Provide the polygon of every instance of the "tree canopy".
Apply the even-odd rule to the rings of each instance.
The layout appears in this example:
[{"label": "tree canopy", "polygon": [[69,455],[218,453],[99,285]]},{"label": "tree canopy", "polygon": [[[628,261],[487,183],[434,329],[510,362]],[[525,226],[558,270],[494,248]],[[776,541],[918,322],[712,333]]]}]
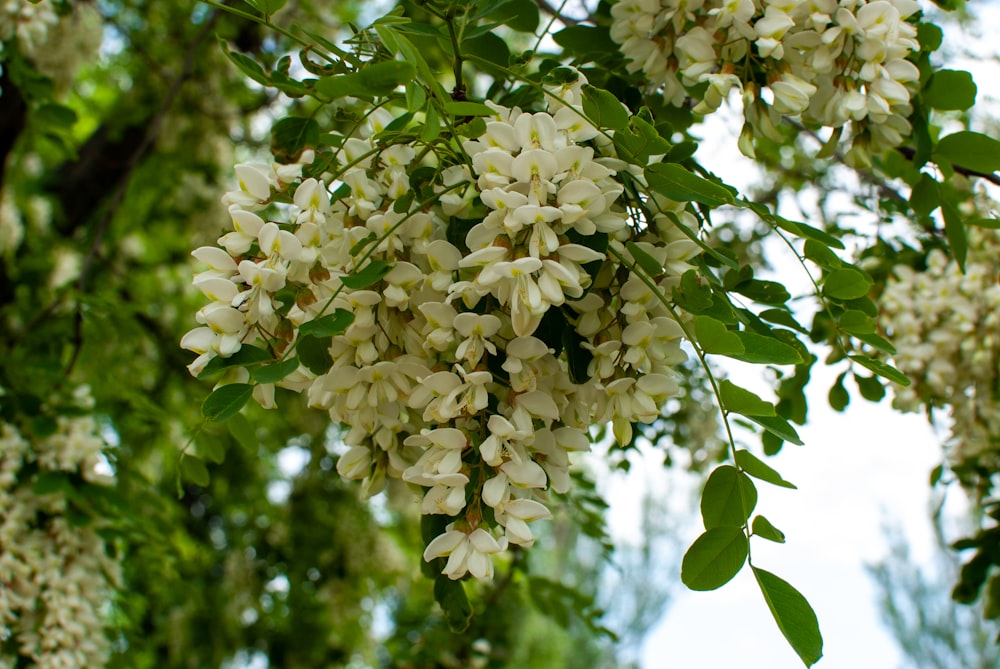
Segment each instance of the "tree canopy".
[{"label": "tree canopy", "polygon": [[[699,507],[704,530],[673,567],[688,589],[714,591],[748,567],[782,635],[807,667],[822,657],[821,620],[801,592],[752,558],[759,541],[784,543],[779,510],[757,508],[758,486],[794,487],[769,462],[809,419],[806,391],[816,364],[838,371],[827,400],[836,411],[857,397],[946,418],[950,433],[930,484],[961,486],[975,502],[979,527],[954,546],[966,556],[953,597],[1000,617],[1000,530],[996,492],[1000,452],[997,203],[1000,140],[973,76],[949,64],[942,26],[975,10],[961,3],[906,0],[623,0],[557,7],[529,0],[426,0],[381,7],[309,1],[6,0],[0,13],[0,657],[11,666],[223,667],[265,660],[268,666],[503,667],[616,666],[616,641],[648,626],[668,596],[635,579],[619,581],[617,605],[602,590],[613,557],[639,571],[667,562],[652,551],[671,525],[646,519],[646,549],[614,548],[607,535],[604,500],[583,452],[624,470],[639,443],[663,450],[664,465],[704,474]],[[707,118],[721,113],[741,120],[731,148],[774,187],[742,190],[722,181],[698,151]],[[726,378],[727,365],[756,365],[774,381],[765,395]],[[780,255],[810,286],[803,294],[773,271]],[[838,196],[851,203],[852,218],[827,205]],[[803,213],[788,204],[806,196],[819,204]]]}]

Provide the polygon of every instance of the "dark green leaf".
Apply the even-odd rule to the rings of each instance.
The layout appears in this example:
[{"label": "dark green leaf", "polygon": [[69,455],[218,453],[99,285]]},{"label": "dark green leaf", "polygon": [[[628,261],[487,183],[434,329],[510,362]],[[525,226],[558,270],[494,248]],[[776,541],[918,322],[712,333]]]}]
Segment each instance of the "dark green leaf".
[{"label": "dark green leaf", "polygon": [[202,416],[216,422],[221,422],[226,420],[239,412],[252,396],[253,386],[249,384],[239,383],[222,386],[213,391],[204,401],[202,405]]},{"label": "dark green leaf", "polygon": [[776,415],[773,404],[762,399],[754,393],[736,385],[728,380],[723,380],[720,384],[721,401],[725,410],[745,415],[772,416]]},{"label": "dark green leaf", "polygon": [[797,445],[804,445],[794,428],[787,421],[779,416],[772,417],[758,416],[747,416],[748,419],[756,423],[775,436],[784,441]]},{"label": "dark green leaf", "polygon": [[225,446],[219,436],[202,432],[198,437],[196,441],[198,449],[198,454],[206,460],[210,461],[217,464],[222,463],[225,459]]},{"label": "dark green leaf", "polygon": [[204,462],[200,459],[184,453],[181,458],[180,463],[180,467],[183,478],[201,487],[207,487],[210,482],[210,474]]},{"label": "dark green leaf", "polygon": [[943,32],[941,28],[936,25],[929,23],[921,22],[918,26],[917,37],[922,51],[927,52],[931,52],[935,51],[941,46],[943,39]]},{"label": "dark green leaf", "polygon": [[736,463],[746,474],[755,478],[772,484],[776,486],[792,489],[798,489],[795,485],[786,480],[775,470],[748,451],[744,449],[739,449],[736,454]]},{"label": "dark green leaf", "polygon": [[494,71],[499,77],[504,71],[490,67],[491,64],[506,69],[510,59],[510,52],[506,41],[493,32],[487,32],[470,39],[465,39],[460,46],[463,55],[478,56],[477,60],[483,69],[489,71]]},{"label": "dark green leaf", "polygon": [[456,634],[464,633],[470,625],[473,611],[461,582],[451,579],[444,575],[439,574],[435,579],[434,592],[435,599],[441,607],[450,630]]},{"label": "dark green leaf", "polygon": [[711,289],[699,280],[697,270],[692,269],[686,271],[681,278],[679,287],[675,289],[675,298],[681,306],[687,310],[697,312],[710,308],[713,303],[713,299]]},{"label": "dark green leaf", "polygon": [[646,167],[645,173],[650,189],[671,199],[681,202],[694,201],[710,206],[718,206],[735,203],[735,199],[732,193],[726,187],[696,175],[680,165],[675,163],[657,163]]},{"label": "dark green leaf", "polygon": [[290,162],[298,158],[304,149],[319,146],[320,129],[318,123],[312,118],[288,117],[275,122],[271,130],[271,150],[276,158]]},{"label": "dark green leaf", "polygon": [[782,284],[776,282],[754,279],[737,284],[734,289],[736,292],[756,301],[765,304],[779,305],[785,303],[791,298],[790,294]]},{"label": "dark green leaf", "polygon": [[336,309],[334,313],[323,316],[315,320],[306,322],[301,325],[299,329],[300,334],[305,335],[312,335],[318,337],[328,337],[343,334],[346,330],[354,321],[354,314],[350,311],[342,309]]},{"label": "dark green leaf", "polygon": [[828,297],[838,300],[850,300],[866,296],[872,285],[871,279],[861,271],[850,268],[841,268],[833,271],[826,278],[823,285],[823,293]]},{"label": "dark green leaf", "polygon": [[857,355],[849,355],[850,359],[868,369],[878,375],[902,386],[910,386],[910,380],[897,369],[883,362],[867,356]]},{"label": "dark green leaf", "polygon": [[714,590],[729,582],[742,568],[747,558],[749,546],[747,538],[741,527],[715,527],[700,535],[688,549],[683,557],[681,573],[682,582],[690,589],[698,591]]},{"label": "dark green leaf", "polygon": [[50,127],[55,130],[64,131],[70,130],[76,122],[77,118],[76,112],[72,109],[68,107],[54,103],[47,103],[41,105],[33,111],[33,121]]},{"label": "dark green leaf", "polygon": [[311,335],[304,335],[297,340],[296,347],[301,364],[314,374],[319,375],[327,373],[331,368],[333,361],[329,351],[331,345],[332,337],[319,338]]},{"label": "dark green leaf", "polygon": [[256,368],[251,371],[251,377],[260,384],[269,384],[278,382],[297,370],[299,366],[299,361],[297,357],[292,358],[273,364]]},{"label": "dark green leaf", "polygon": [[920,177],[916,185],[912,189],[909,201],[910,206],[917,215],[922,216],[927,216],[937,208],[940,204],[939,195],[939,184],[936,179],[925,173],[921,173]]},{"label": "dark green leaf", "polygon": [[971,217],[964,222],[968,225],[989,229],[1000,229],[1000,219],[996,218],[978,217]]},{"label": "dark green leaf", "polygon": [[935,72],[927,83],[922,93],[924,103],[935,109],[942,110],[967,110],[975,104],[977,89],[972,76],[969,72],[943,69]]},{"label": "dark green leaf", "polygon": [[573,383],[582,384],[589,380],[589,367],[593,357],[593,353],[582,346],[586,340],[572,327],[564,326],[562,330],[562,342],[566,355],[571,379]]},{"label": "dark green leaf", "polygon": [[844,385],[844,380],[846,376],[846,372],[839,375],[835,383],[830,389],[828,396],[828,400],[830,405],[835,411],[842,412],[848,405],[850,401],[850,397]]},{"label": "dark green leaf", "polygon": [[226,422],[227,429],[231,436],[245,449],[250,453],[256,453],[259,443],[255,430],[246,417],[241,414],[236,414],[230,420]]},{"label": "dark green leaf", "polygon": [[638,266],[650,277],[656,278],[663,273],[663,267],[658,261],[636,244],[632,242],[626,242],[626,248],[633,258]]},{"label": "dark green leaf", "polygon": [[786,538],[784,533],[773,526],[765,517],[758,515],[752,520],[752,531],[754,536],[758,536],[767,540],[777,543],[785,543]]},{"label": "dark green leaf", "polygon": [[539,6],[531,0],[511,0],[502,4],[497,8],[488,13],[489,17],[506,25],[515,31],[527,33],[532,33],[537,29],[539,22]]},{"label": "dark green leaf", "polygon": [[804,334],[808,333],[807,329],[800,324],[795,319],[790,313],[784,309],[779,309],[778,308],[765,310],[758,314],[760,318],[771,323],[786,326]]},{"label": "dark green leaf", "polygon": [[735,332],[731,331],[721,322],[709,316],[697,316],[693,321],[695,335],[698,343],[706,354],[717,354],[730,356],[745,353],[745,347]]},{"label": "dark green leaf", "polygon": [[886,393],[884,385],[879,381],[878,377],[865,377],[855,374],[854,378],[862,397],[871,402],[880,402],[884,397]]},{"label": "dark green leaf", "polygon": [[872,333],[862,333],[853,335],[856,339],[867,344],[872,347],[889,355],[895,355],[896,350],[892,343],[880,335]]},{"label": "dark green leaf", "polygon": [[963,168],[983,173],[992,173],[1000,168],[1000,141],[980,133],[969,131],[961,131],[941,138],[935,148],[933,156],[936,162],[946,164],[950,163]]},{"label": "dark green leaf", "polygon": [[725,354],[731,357],[746,362],[757,364],[798,364],[804,361],[802,356],[795,348],[772,337],[750,332],[741,331],[734,333],[740,341],[744,348],[742,353]]},{"label": "dark green leaf", "polygon": [[67,495],[73,492],[73,485],[69,478],[69,474],[65,472],[49,471],[45,471],[36,476],[32,489],[33,493],[40,496],[58,493]]},{"label": "dark green leaf", "polygon": [[750,516],[757,502],[757,491],[750,479],[731,465],[723,465],[715,469],[710,476],[702,493],[700,507],[704,525],[707,530],[728,526],[742,527]]},{"label": "dark green leaf", "polygon": [[628,110],[616,96],[606,90],[586,84],[583,87],[583,110],[586,116],[599,128],[607,128],[617,130],[624,130],[628,125],[630,116]]},{"label": "dark green leaf", "polygon": [[[965,227],[961,215],[955,205],[949,201],[943,201],[941,206],[945,224],[945,231],[952,254],[960,269],[964,274],[968,248],[968,244]],[[997,147],[1000,151],[1000,142]]]},{"label": "dark green leaf", "polygon": [[342,277],[341,280],[345,287],[357,290],[366,288],[373,285],[381,280],[391,269],[392,265],[382,260],[374,260],[359,271],[347,276]]},{"label": "dark green leaf", "polygon": [[554,34],[553,39],[559,45],[571,51],[581,54],[593,54],[601,56],[611,53],[616,53],[619,47],[611,38],[608,27],[596,27],[581,25],[568,27]]},{"label": "dark green leaf", "polygon": [[249,345],[243,345],[241,349],[228,358],[218,357],[212,359],[198,375],[199,379],[206,378],[222,370],[237,366],[252,366],[252,365],[271,361],[273,358],[272,354],[262,349]]},{"label": "dark green leaf", "polygon": [[287,0],[245,0],[245,2],[266,16],[270,16],[282,8],[286,4]]},{"label": "dark green leaf", "polygon": [[807,667],[814,665],[822,656],[823,641],[815,613],[803,595],[785,581],[773,574],[757,567],[752,567],[756,579],[769,608],[780,630],[793,649]]},{"label": "dark green leaf", "polygon": [[241,53],[229,50],[227,44],[220,39],[220,43],[226,55],[237,67],[242,72],[256,82],[265,86],[270,86],[270,79],[261,66],[253,59]]}]

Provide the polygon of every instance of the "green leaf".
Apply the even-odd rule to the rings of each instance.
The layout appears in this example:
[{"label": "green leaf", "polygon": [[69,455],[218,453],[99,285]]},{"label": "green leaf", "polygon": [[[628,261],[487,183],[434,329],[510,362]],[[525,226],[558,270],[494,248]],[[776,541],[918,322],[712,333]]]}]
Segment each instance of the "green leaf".
[{"label": "green leaf", "polygon": [[180,468],[183,478],[201,487],[207,487],[210,483],[210,474],[204,462],[199,458],[186,454],[181,457],[180,464]]},{"label": "green leaf", "polygon": [[494,110],[482,103],[470,101],[451,101],[444,104],[444,110],[453,117],[474,116],[489,116],[493,114]]},{"label": "green leaf", "polygon": [[628,110],[616,96],[606,90],[584,83],[583,90],[583,113],[599,128],[622,130],[627,128],[630,115]]},{"label": "green leaf", "polygon": [[643,165],[647,164],[651,155],[664,155],[672,148],[667,140],[663,138],[652,124],[637,116],[633,116],[629,123],[631,131],[623,130],[616,132],[613,137],[614,144],[622,158],[630,162]]},{"label": "green leaf", "polygon": [[220,43],[225,53],[231,62],[242,72],[256,82],[264,86],[270,86],[270,81],[269,77],[260,64],[253,59],[241,53],[229,50],[227,43],[220,39]]},{"label": "green leaf", "polygon": [[476,57],[481,67],[487,71],[491,71],[498,76],[504,74],[502,68],[506,68],[510,60],[510,52],[506,41],[493,32],[487,32],[471,38],[466,39],[460,44],[463,55]]},{"label": "green leaf", "polygon": [[879,381],[878,377],[865,377],[855,374],[854,378],[862,397],[871,402],[880,402],[886,394],[886,390],[883,384]]},{"label": "green leaf", "polygon": [[892,366],[880,361],[867,356],[857,355],[849,355],[850,359],[878,375],[886,379],[905,387],[910,385],[910,380],[901,372]]},{"label": "green leaf", "polygon": [[35,495],[42,496],[57,493],[65,495],[72,493],[74,487],[69,478],[68,473],[59,471],[45,471],[38,474],[35,478],[32,490]]},{"label": "green leaf", "polygon": [[270,16],[282,8],[286,4],[287,0],[243,0],[249,5],[256,9],[266,16]]},{"label": "green leaf", "polygon": [[650,189],[671,199],[681,202],[694,201],[710,206],[718,206],[735,203],[735,199],[731,191],[721,185],[698,176],[676,163],[657,163],[646,167],[645,173]]},{"label": "green leaf", "polygon": [[821,267],[826,269],[833,270],[843,267],[844,263],[828,246],[813,240],[807,240],[804,246],[804,256]]},{"label": "green leaf", "polygon": [[533,33],[537,29],[539,22],[539,6],[531,0],[511,0],[502,4],[487,14],[491,19],[498,21],[518,32]]},{"label": "green leaf", "polygon": [[967,225],[990,229],[1000,229],[1000,218],[976,217],[968,219],[965,221]]},{"label": "green leaf", "polygon": [[744,348],[744,352],[726,355],[735,359],[755,364],[798,364],[804,361],[802,356],[795,348],[772,337],[750,332],[741,331],[734,333],[740,341]]},{"label": "green leaf", "polygon": [[222,370],[237,366],[250,366],[261,363],[271,361],[273,358],[271,353],[262,349],[249,345],[243,345],[238,351],[228,358],[220,357],[213,358],[198,375],[198,379],[204,379]]},{"label": "green leaf", "polygon": [[748,556],[749,544],[742,528],[731,526],[727,527],[717,527],[706,531],[687,549],[682,561],[681,580],[690,590],[701,591],[714,590],[729,582],[742,568]]},{"label": "green leaf", "polygon": [[909,201],[910,206],[917,215],[922,216],[927,216],[937,208],[940,203],[939,192],[939,184],[937,180],[925,173],[921,173],[920,177],[916,185],[912,189]]},{"label": "green leaf", "polygon": [[648,276],[654,278],[663,273],[663,267],[659,262],[640,247],[633,242],[626,242],[626,248],[632,256],[636,263]]},{"label": "green leaf", "polygon": [[359,271],[347,276],[340,278],[343,285],[349,288],[357,290],[369,287],[380,281],[391,269],[392,265],[382,260],[374,260]]},{"label": "green leaf", "polygon": [[783,488],[798,489],[795,485],[786,480],[775,470],[748,451],[744,449],[739,449],[736,454],[736,463],[747,475]]},{"label": "green leaf", "polygon": [[756,301],[765,304],[780,305],[785,303],[791,298],[790,294],[782,284],[776,282],[754,279],[737,284],[734,289],[736,292]]},{"label": "green leaf", "polygon": [[720,384],[720,393],[723,406],[725,410],[745,415],[772,416],[776,415],[774,405],[762,399],[754,393],[736,385],[728,380],[723,380]]},{"label": "green leaf", "polygon": [[260,384],[268,384],[275,383],[286,377],[297,370],[299,366],[299,361],[297,357],[292,358],[273,364],[259,367],[251,371],[251,377]]},{"label": "green leaf", "polygon": [[456,634],[464,633],[468,628],[471,622],[473,611],[461,582],[451,579],[444,575],[440,574],[435,578],[434,589],[434,595],[435,599],[441,607],[450,630]]},{"label": "green leaf", "polygon": [[730,465],[723,465],[714,470],[707,481],[702,493],[700,507],[704,525],[707,530],[729,526],[742,527],[750,516],[757,502],[757,491],[749,477]]},{"label": "green leaf", "polygon": [[435,71],[428,63],[419,49],[404,35],[399,32],[398,26],[381,24],[374,27],[383,43],[397,55],[401,55],[405,61],[412,63],[419,74],[419,81],[429,88],[432,93],[439,101],[444,102],[451,100],[447,92],[435,76]]},{"label": "green leaf", "polygon": [[245,449],[250,453],[256,453],[259,443],[255,429],[246,417],[241,414],[236,414],[230,420],[226,422],[226,427],[230,435]]},{"label": "green leaf", "polygon": [[33,113],[32,120],[37,123],[47,126],[55,130],[64,131],[70,130],[75,124],[77,120],[77,115],[74,110],[66,106],[54,103],[45,103],[36,108]]},{"label": "green leaf", "polygon": [[967,110],[975,104],[977,89],[970,72],[944,69],[937,71],[933,74],[922,92],[923,102],[936,110]]},{"label": "green leaf", "polygon": [[837,321],[841,328],[851,334],[869,334],[876,332],[876,325],[874,319],[860,310],[848,309],[838,317]]},{"label": "green leaf", "polygon": [[320,142],[320,126],[313,118],[287,117],[276,122],[271,128],[271,151],[276,158],[290,162],[298,158],[304,149],[318,146]]},{"label": "green leaf", "polygon": [[808,330],[794,319],[791,313],[783,309],[774,308],[762,311],[758,316],[763,320],[776,324],[786,326],[804,334],[808,334]]},{"label": "green leaf", "polygon": [[354,321],[354,314],[350,311],[338,308],[331,314],[326,315],[314,320],[303,323],[299,329],[300,334],[305,335],[312,335],[318,337],[328,337],[343,334],[346,330]]},{"label": "green leaf", "polygon": [[769,608],[780,630],[793,649],[807,667],[814,665],[822,656],[823,641],[815,613],[804,596],[784,580],[771,573],[756,567],[752,567],[756,579]]},{"label": "green leaf", "polygon": [[931,23],[920,22],[917,27],[917,38],[923,52],[931,52],[935,51],[941,46],[943,39],[943,32],[941,28]]},{"label": "green leaf", "polygon": [[581,54],[593,54],[598,57],[605,56],[610,53],[617,53],[618,45],[611,39],[609,29],[605,27],[597,27],[578,25],[568,27],[553,34],[553,40],[559,45],[571,51]]},{"label": "green leaf", "polygon": [[784,441],[797,445],[804,445],[794,428],[783,418],[779,416],[770,417],[762,416],[747,416],[748,419],[756,423],[775,436]]},{"label": "green leaf", "polygon": [[867,275],[858,270],[850,268],[841,268],[833,271],[826,278],[823,285],[823,293],[828,297],[838,300],[851,300],[866,296],[872,285],[872,281]]},{"label": "green leaf", "polygon": [[320,78],[315,84],[315,89],[323,95],[334,100],[346,97],[357,97],[366,98],[389,95],[400,85],[411,81],[417,72],[415,66],[410,62],[391,60],[369,64],[356,72]]},{"label": "green leaf", "polygon": [[1000,168],[1000,141],[980,133],[969,131],[961,131],[941,138],[935,148],[933,156],[938,165],[943,161],[970,170],[983,173],[992,173]]},{"label": "green leaf", "polygon": [[[968,244],[965,227],[961,215],[955,205],[949,201],[943,201],[941,207],[945,223],[945,231],[952,254],[959,266],[960,270],[964,273],[968,249]],[[997,148],[1000,150],[1000,143]]]},{"label": "green leaf", "polygon": [[754,536],[758,536],[764,539],[777,543],[785,543],[786,538],[784,533],[773,526],[765,517],[758,515],[752,520],[752,532]]},{"label": "green leaf", "polygon": [[309,335],[300,336],[296,343],[296,348],[300,362],[310,371],[318,376],[327,373],[331,368],[333,361],[329,351],[332,339],[330,336],[321,338]]},{"label": "green leaf", "polygon": [[436,107],[432,106],[427,109],[425,123],[421,131],[420,136],[421,141],[428,143],[432,142],[440,136],[441,128],[440,117]]},{"label": "green leaf", "polygon": [[253,386],[249,384],[239,383],[222,386],[213,391],[204,401],[202,405],[202,415],[215,422],[221,422],[226,420],[239,412],[252,396]]},{"label": "green leaf", "polygon": [[730,356],[744,353],[745,349],[742,342],[735,332],[730,331],[723,323],[709,316],[697,316],[693,321],[695,335],[698,343],[706,354],[717,354]]},{"label": "green leaf", "polygon": [[203,432],[196,439],[198,454],[205,459],[214,463],[219,464],[225,460],[225,447],[218,435],[214,435]]},{"label": "green leaf", "polygon": [[835,411],[842,412],[848,405],[850,401],[850,396],[844,385],[844,380],[846,376],[846,371],[838,376],[837,380],[831,388],[828,394],[828,401],[830,405]]}]

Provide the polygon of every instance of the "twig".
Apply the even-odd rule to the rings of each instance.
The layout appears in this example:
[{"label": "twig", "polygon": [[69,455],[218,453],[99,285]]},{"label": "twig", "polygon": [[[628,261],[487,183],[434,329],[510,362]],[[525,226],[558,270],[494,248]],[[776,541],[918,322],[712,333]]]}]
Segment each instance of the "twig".
[{"label": "twig", "polygon": [[535,0],[538,7],[543,11],[553,16],[567,26],[575,26],[583,23],[583,21],[562,15],[560,11],[554,7],[546,0]]}]

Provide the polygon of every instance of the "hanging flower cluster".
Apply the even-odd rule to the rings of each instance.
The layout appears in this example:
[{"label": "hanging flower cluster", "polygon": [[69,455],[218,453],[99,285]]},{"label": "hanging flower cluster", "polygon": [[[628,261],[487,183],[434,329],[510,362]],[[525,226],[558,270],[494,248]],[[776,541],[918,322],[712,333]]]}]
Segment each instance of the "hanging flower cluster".
[{"label": "hanging flower cluster", "polygon": [[[26,660],[36,667],[53,669],[105,665],[111,644],[106,632],[108,604],[119,578],[120,566],[108,553],[106,544],[93,524],[83,525],[70,519],[68,498],[62,491],[36,492],[37,477],[65,475],[91,483],[104,484],[108,479],[95,470],[104,446],[92,416],[60,417],[54,434],[28,442],[12,424],[0,423],[0,635],[14,656],[0,655],[3,666],[18,666]],[[86,401],[86,392],[77,396]]]},{"label": "hanging flower cluster", "polygon": [[[536,540],[530,522],[550,516],[546,495],[569,488],[569,453],[589,450],[589,426],[611,422],[620,442],[631,441],[633,423],[655,421],[666,399],[680,392],[673,367],[683,360],[682,329],[648,285],[617,264],[607,247],[630,259],[624,241],[634,242],[666,268],[655,280],[668,297],[699,248],[672,223],[671,215],[696,228],[697,222],[676,203],[650,199],[644,205],[649,223],[629,219],[639,213],[622,203],[624,177],[642,184],[642,169],[617,159],[605,137],[580,115],[582,75],[561,88],[544,111],[530,112],[495,105],[482,130],[463,140],[426,146],[382,108],[369,115],[365,135],[346,138],[333,157],[331,171],[318,174],[310,151],[294,166],[237,165],[241,188],[226,195],[234,227],[218,243],[193,252],[209,268],[194,280],[211,302],[197,314],[202,326],[186,334],[181,345],[201,355],[190,367],[193,374],[255,342],[287,357],[297,348],[301,364],[277,385],[306,394],[309,403],[346,427],[347,452],[338,460],[338,472],[377,491],[388,474],[422,488],[422,512],[454,519],[426,548],[424,559],[448,558],[443,570],[450,578],[492,576],[492,557],[513,544],[529,546]],[[258,384],[253,391],[261,405],[274,406],[274,385]],[[243,368],[227,381],[247,381],[249,372]],[[330,336],[324,323],[344,324]],[[263,212],[270,202],[288,203]]]},{"label": "hanging flower cluster", "polygon": [[745,120],[739,148],[752,158],[752,139],[759,134],[779,142],[784,141],[777,129],[781,114],[800,118],[807,123],[833,128],[839,134],[849,124],[851,143],[846,159],[856,166],[871,166],[871,154],[896,146],[911,129],[906,119],[911,112],[910,97],[917,89],[920,72],[906,57],[919,49],[915,26],[904,20],[920,8],[914,0],[793,0],[785,2],[766,0],[622,0],[613,5],[611,35],[626,56],[630,73],[641,71],[670,104],[683,105],[693,86],[707,85],[694,111],[705,114],[715,111],[734,89],[742,92]]},{"label": "hanging flower cluster", "polygon": [[1000,239],[995,233],[970,229],[970,247],[964,274],[943,252],[936,250],[929,253],[926,270],[918,271],[906,266],[898,266],[880,301],[881,324],[891,335],[898,352],[894,358],[897,367],[913,381],[909,387],[896,389],[894,405],[901,410],[910,411],[948,407],[951,414],[951,461],[956,471],[973,471],[982,466],[993,472],[1000,463],[1000,405],[997,401],[998,365],[1000,358],[1000,265],[997,261]]},{"label": "hanging flower cluster", "polygon": [[28,57],[32,57],[44,47],[48,41],[49,32],[59,23],[59,17],[50,1],[32,2],[28,0],[3,0],[0,4],[0,42],[9,42],[16,37],[20,51]]}]

